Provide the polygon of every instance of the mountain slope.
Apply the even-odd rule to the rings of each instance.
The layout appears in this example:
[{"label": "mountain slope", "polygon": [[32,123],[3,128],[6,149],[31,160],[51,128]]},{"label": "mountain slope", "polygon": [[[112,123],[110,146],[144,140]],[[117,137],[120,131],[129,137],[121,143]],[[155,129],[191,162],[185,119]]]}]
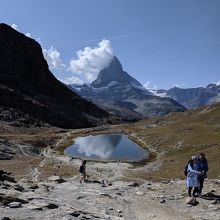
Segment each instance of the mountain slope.
[{"label": "mountain slope", "polygon": [[130,76],[127,72],[123,71],[122,66],[118,59],[114,57],[110,64],[105,68],[101,70],[96,80],[90,84],[78,85],[71,85],[74,91],[78,92],[82,96],[92,101],[98,105],[101,106],[109,112],[113,114],[117,114],[122,116],[135,117],[149,117],[166,114],[170,112],[176,112],[183,111],[186,109],[175,101],[169,98],[165,98],[157,97],[143,87],[137,80]]},{"label": "mountain slope", "polygon": [[184,106],[189,109],[196,108],[207,105],[215,103],[220,101],[220,85],[218,84],[210,84],[206,87],[190,88],[184,89],[175,87],[168,90],[160,90],[156,91],[156,94],[160,96],[161,95],[169,97],[175,100],[180,103]]},{"label": "mountain slope", "polygon": [[17,109],[35,118],[38,118],[52,125],[65,128],[75,128],[93,126],[100,120],[108,115],[105,111],[99,108],[92,103],[83,99],[78,95],[67,88],[53,76],[53,74],[49,71],[47,63],[43,56],[41,47],[36,41],[18,32],[6,24],[0,24],[0,94],[0,105]]}]

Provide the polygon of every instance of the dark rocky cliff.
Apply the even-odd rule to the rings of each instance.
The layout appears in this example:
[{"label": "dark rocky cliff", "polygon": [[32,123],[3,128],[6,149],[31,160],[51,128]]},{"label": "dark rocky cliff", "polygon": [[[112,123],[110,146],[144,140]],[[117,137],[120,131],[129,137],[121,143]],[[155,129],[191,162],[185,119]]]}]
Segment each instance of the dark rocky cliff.
[{"label": "dark rocky cliff", "polygon": [[76,128],[93,126],[104,117],[109,116],[106,112],[92,103],[85,100],[75,93],[70,90],[55,78],[51,72],[49,71],[47,63],[43,56],[41,47],[36,41],[18,32],[6,24],[0,24],[0,105],[15,108],[36,118],[38,118],[52,125],[65,128]]}]

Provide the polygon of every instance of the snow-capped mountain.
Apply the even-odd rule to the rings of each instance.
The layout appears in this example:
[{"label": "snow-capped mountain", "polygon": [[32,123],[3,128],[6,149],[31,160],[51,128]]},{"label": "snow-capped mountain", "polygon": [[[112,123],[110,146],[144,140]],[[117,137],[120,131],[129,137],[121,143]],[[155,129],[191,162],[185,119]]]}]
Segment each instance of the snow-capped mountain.
[{"label": "snow-capped mountain", "polygon": [[169,97],[175,100],[184,106],[189,109],[196,108],[206,105],[209,105],[218,102],[220,102],[220,83],[213,83],[211,84],[210,84],[206,87],[188,88],[186,89],[175,87],[168,90],[155,90],[154,94],[158,96],[167,97]]},{"label": "snow-capped mountain", "polygon": [[97,79],[90,84],[78,85],[68,85],[75,91],[80,95],[92,101],[106,110],[113,114],[124,116],[134,117],[139,118],[144,117],[148,117],[166,114],[170,112],[178,112],[186,110],[184,107],[175,101],[168,97],[164,98],[158,97],[154,95],[143,87],[139,82],[123,70],[122,66],[118,59],[115,56],[109,65],[109,66],[101,70],[98,75]]}]

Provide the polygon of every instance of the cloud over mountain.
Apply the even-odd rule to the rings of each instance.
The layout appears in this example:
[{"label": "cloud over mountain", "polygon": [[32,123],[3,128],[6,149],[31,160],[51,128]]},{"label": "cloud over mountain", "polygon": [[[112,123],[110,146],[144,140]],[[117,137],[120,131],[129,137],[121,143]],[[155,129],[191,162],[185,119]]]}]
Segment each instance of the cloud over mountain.
[{"label": "cloud over mountain", "polygon": [[19,31],[18,26],[17,25],[13,23],[11,26],[12,28],[18,31]]},{"label": "cloud over mountain", "polygon": [[114,56],[113,47],[112,49],[111,43],[109,40],[103,39],[98,45],[96,48],[86,47],[82,50],[77,51],[76,54],[77,58],[70,61],[70,66],[69,64],[68,70],[74,73],[78,73],[82,77],[88,82],[90,82],[94,80],[97,76],[100,70],[104,68],[109,65]]},{"label": "cloud over mountain", "polygon": [[54,69],[59,69],[61,70],[65,68],[66,66],[62,61],[60,57],[60,53],[53,47],[51,46],[48,50],[44,49],[43,48],[43,52],[44,56],[48,63],[49,67],[51,70]]},{"label": "cloud over mountain", "polygon": [[84,82],[80,79],[74,76],[70,76],[72,77],[67,77],[63,79],[59,79],[60,81],[68,85],[71,84],[78,85],[82,85]]},{"label": "cloud over mountain", "polygon": [[150,83],[152,82],[148,81],[144,84],[144,88],[146,88],[148,90],[156,90],[157,88],[158,87],[152,84]]}]

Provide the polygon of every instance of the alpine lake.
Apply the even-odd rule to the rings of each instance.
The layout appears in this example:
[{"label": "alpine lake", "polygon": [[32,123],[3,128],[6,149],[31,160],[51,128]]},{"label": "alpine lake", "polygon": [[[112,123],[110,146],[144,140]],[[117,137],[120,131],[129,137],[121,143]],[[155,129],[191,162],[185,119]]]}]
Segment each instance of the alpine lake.
[{"label": "alpine lake", "polygon": [[101,135],[81,137],[74,139],[74,144],[68,147],[64,150],[64,154],[74,158],[78,158],[90,160],[111,161],[117,161],[136,162],[140,161],[149,157],[149,151],[145,150],[138,145],[132,141],[126,136],[122,134],[101,134]]}]

